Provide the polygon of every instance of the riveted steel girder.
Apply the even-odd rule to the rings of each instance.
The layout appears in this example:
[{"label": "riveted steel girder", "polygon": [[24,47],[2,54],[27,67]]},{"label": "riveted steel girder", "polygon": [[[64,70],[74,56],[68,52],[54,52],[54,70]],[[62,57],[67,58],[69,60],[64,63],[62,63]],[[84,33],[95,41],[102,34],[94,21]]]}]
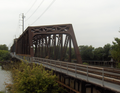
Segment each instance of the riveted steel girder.
[{"label": "riveted steel girder", "polygon": [[72,52],[71,48],[74,49],[74,50],[76,57],[78,63],[82,63],[81,57],[79,51],[75,36],[72,25],[70,24],[64,24],[60,25],[56,25],[40,26],[34,26],[28,27],[18,39],[16,45],[16,53],[19,54],[23,54],[30,55],[32,58],[33,56],[38,57],[47,58],[57,60],[61,60],[63,61],[67,59],[67,61],[71,62],[72,58]]}]

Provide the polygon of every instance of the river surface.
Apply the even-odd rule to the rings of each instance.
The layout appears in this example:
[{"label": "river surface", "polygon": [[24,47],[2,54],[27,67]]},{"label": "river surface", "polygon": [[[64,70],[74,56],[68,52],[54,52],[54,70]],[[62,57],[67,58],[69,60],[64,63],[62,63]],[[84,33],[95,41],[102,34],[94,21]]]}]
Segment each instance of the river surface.
[{"label": "river surface", "polygon": [[0,65],[0,91],[5,91],[5,83],[11,83],[12,82],[11,73],[10,71],[2,70],[2,67]]}]

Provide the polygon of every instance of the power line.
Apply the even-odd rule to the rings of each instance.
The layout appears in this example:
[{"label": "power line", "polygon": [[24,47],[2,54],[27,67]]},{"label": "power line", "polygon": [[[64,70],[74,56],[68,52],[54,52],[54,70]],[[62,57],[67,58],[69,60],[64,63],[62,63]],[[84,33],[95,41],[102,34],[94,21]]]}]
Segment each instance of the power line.
[{"label": "power line", "polygon": [[42,4],[44,1],[45,0],[42,0],[42,1],[36,9],[30,16],[30,17],[24,21],[27,21],[29,19],[30,19],[30,18],[38,9]]},{"label": "power line", "polygon": [[35,23],[38,19],[42,17],[42,16],[51,6],[55,1],[56,0],[53,0],[43,13],[34,21],[31,25]]},{"label": "power line", "polygon": [[29,9],[25,14],[26,15],[32,8],[36,2],[38,0],[35,0],[35,1]]}]

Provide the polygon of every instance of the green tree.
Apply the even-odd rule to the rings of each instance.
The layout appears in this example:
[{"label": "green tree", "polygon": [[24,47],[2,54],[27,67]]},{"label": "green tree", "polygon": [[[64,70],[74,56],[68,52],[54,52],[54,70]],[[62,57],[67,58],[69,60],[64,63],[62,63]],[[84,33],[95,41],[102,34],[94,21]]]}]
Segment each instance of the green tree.
[{"label": "green tree", "polygon": [[2,45],[0,45],[0,50],[8,50],[8,47],[4,44]]},{"label": "green tree", "polygon": [[93,54],[94,48],[95,47],[89,46],[85,45],[87,46],[81,45],[83,46],[79,46],[80,53],[83,60],[92,60],[94,57],[94,52]]},{"label": "green tree", "polygon": [[0,61],[9,60],[10,59],[10,55],[8,51],[6,50],[0,50]]},{"label": "green tree", "polygon": [[104,60],[108,61],[112,58],[110,56],[111,54],[110,55],[111,45],[110,44],[106,44],[105,46],[104,44],[103,51],[104,51],[103,56]]},{"label": "green tree", "polygon": [[97,47],[99,48],[95,48],[94,53],[94,60],[104,60],[104,54],[105,56],[104,49],[101,47]]},{"label": "green tree", "polygon": [[[71,59],[76,59],[76,57],[75,53],[74,48],[71,48]],[[69,59],[69,48],[67,48],[67,51],[65,57],[66,55],[65,59]]]},{"label": "green tree", "polygon": [[112,58],[118,62],[120,62],[120,39],[119,38],[115,38],[115,42],[113,42],[112,49],[110,52],[111,54]]},{"label": "green tree", "polygon": [[60,93],[58,92],[62,91],[60,87],[59,89],[58,83],[56,83],[57,78],[56,78],[55,74],[54,76],[52,71],[48,71],[48,70],[46,71],[44,67],[42,65],[30,64],[30,66],[27,62],[27,64],[22,62],[22,64],[18,67],[20,68],[14,69],[12,70],[14,82],[12,86],[11,87],[10,92],[13,93]]},{"label": "green tree", "polygon": [[0,61],[9,60],[10,56],[8,49],[8,47],[4,44],[5,45],[0,45]]}]

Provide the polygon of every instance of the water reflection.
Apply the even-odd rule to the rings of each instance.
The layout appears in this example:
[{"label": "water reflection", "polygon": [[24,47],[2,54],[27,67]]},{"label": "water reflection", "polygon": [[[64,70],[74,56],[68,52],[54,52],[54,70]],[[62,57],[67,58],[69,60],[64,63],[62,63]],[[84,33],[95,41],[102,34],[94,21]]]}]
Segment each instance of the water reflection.
[{"label": "water reflection", "polygon": [[12,81],[11,75],[10,71],[8,71],[2,70],[2,67],[0,65],[0,91],[5,91],[5,83],[11,83]]}]

